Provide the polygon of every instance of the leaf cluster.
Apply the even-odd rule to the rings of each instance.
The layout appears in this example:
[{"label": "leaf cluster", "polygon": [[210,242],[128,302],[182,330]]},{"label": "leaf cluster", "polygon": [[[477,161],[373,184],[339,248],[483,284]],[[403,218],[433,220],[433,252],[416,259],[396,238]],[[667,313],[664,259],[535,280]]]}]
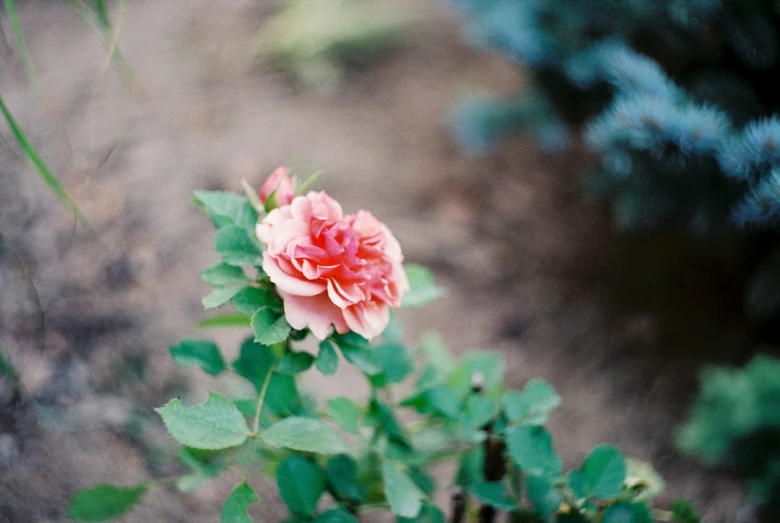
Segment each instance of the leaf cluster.
[{"label": "leaf cluster", "polygon": [[[157,410],[170,434],[180,445],[179,458],[186,472],[176,477],[146,481],[131,487],[100,485],[80,491],[73,499],[69,516],[81,521],[102,521],[126,513],[152,487],[171,483],[184,493],[198,489],[232,466],[243,466],[246,474],[224,503],[222,523],[250,522],[249,506],[263,502],[251,486],[247,472],[257,470],[275,476],[280,497],[290,512],[287,522],[351,523],[372,510],[390,511],[399,523],[444,523],[446,512],[432,501],[437,484],[429,469],[445,460],[456,464],[451,522],[494,521],[499,513],[509,513],[517,520],[558,522],[641,523],[653,521],[649,504],[662,485],[650,466],[625,459],[617,448],[607,445],[595,447],[580,468],[566,472],[544,423],[562,400],[553,387],[543,379],[530,380],[522,391],[505,388],[503,358],[490,352],[474,352],[455,359],[438,335],[428,333],[413,350],[404,343],[401,327],[394,317],[379,339],[371,342],[352,332],[331,335],[315,347],[306,342],[309,332],[293,330],[284,318],[282,301],[262,268],[262,246],[253,234],[255,225],[264,212],[253,199],[227,192],[196,192],[195,200],[217,228],[215,247],[222,261],[202,271],[201,278],[214,289],[202,302],[208,310],[231,304],[233,311],[213,317],[202,325],[208,327],[232,326],[252,330],[230,362],[217,344],[209,339],[187,338],[169,348],[173,361],[184,367],[194,367],[214,377],[230,373],[254,387],[255,396],[232,399],[213,391],[202,404],[191,406],[177,398]],[[306,371],[332,375],[344,364],[355,366],[371,391],[363,402],[344,396],[319,400],[301,392],[297,378]],[[424,267],[406,266],[411,289],[404,297],[404,306],[420,307],[444,294]]]}]

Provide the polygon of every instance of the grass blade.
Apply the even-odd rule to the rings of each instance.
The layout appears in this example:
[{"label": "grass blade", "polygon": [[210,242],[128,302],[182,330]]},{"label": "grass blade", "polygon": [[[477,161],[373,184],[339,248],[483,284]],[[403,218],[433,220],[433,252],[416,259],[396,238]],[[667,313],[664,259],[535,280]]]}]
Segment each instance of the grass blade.
[{"label": "grass blade", "polygon": [[73,212],[77,220],[89,229],[93,229],[87,219],[50,169],[14,118],[0,95],[0,110],[24,154],[35,169],[44,182],[66,208]]},{"label": "grass blade", "polygon": [[28,50],[18,18],[15,6],[13,0],[4,0],[4,3],[12,30],[16,44],[24,65],[25,71],[29,81],[36,93],[40,94],[42,91],[35,72],[35,68]]}]

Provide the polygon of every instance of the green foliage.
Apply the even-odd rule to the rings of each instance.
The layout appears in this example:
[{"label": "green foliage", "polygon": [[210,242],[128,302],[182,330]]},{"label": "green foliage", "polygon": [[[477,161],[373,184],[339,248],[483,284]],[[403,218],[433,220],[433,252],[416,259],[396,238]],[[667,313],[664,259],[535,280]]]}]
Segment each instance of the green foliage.
[{"label": "green foliage", "polygon": [[405,267],[406,274],[410,287],[410,291],[405,294],[403,298],[402,306],[406,308],[420,308],[446,295],[446,289],[436,286],[432,273],[426,268],[422,266],[414,264],[407,264]]},{"label": "green foliage", "polygon": [[300,417],[289,417],[275,423],[262,433],[262,441],[271,446],[321,454],[337,454],[348,452],[348,448],[335,430],[324,423],[316,419]]},{"label": "green foliage", "polygon": [[67,517],[78,521],[95,522],[108,520],[125,514],[136,504],[141,501],[148,488],[147,484],[142,484],[131,487],[122,487],[106,484],[99,484],[80,491],[72,498]]},{"label": "green foliage", "polygon": [[424,494],[409,476],[399,463],[389,458],[384,458],[382,465],[382,479],[384,486],[385,495],[393,513],[399,516],[409,518],[417,517],[421,509]]},{"label": "green foliage", "polygon": [[697,456],[709,463],[726,466],[747,480],[750,493],[756,500],[769,506],[776,506],[780,499],[780,411],[780,360],[766,355],[758,355],[743,369],[719,368],[705,369],[701,376],[701,389],[692,409],[689,419],[678,435],[678,443],[682,450]]},{"label": "green foliage", "polygon": [[182,407],[178,399],[171,400],[168,404],[156,410],[162,417],[168,430],[179,443],[198,449],[220,449],[237,446],[244,442],[248,436],[250,431],[243,416],[231,401],[220,394],[211,392],[207,401],[201,405],[191,408]]},{"label": "green foliage", "polygon": [[346,63],[369,61],[400,45],[402,23],[398,16],[390,13],[380,5],[371,2],[350,0],[293,0],[283,3],[278,12],[269,18],[260,30],[257,48],[258,57],[272,67],[285,71],[309,88],[320,91],[329,91],[336,87],[342,76]]},{"label": "green foliage", "polygon": [[317,502],[325,491],[326,487],[325,475],[321,469],[314,463],[300,456],[293,456],[283,461],[277,469],[276,474],[280,495],[292,514],[304,516],[315,516],[317,507]]},{"label": "green foliage", "polygon": [[[173,482],[181,491],[193,491],[232,466],[255,469],[274,475],[282,499],[291,512],[290,522],[354,523],[368,510],[388,510],[399,523],[444,523],[444,512],[433,504],[437,486],[428,468],[444,460],[457,466],[453,481],[472,515],[487,523],[506,513],[512,521],[568,523],[645,523],[650,514],[648,504],[662,484],[650,465],[626,461],[615,446],[596,446],[579,469],[566,472],[544,425],[562,400],[551,384],[539,378],[530,380],[522,390],[507,389],[504,382],[504,362],[498,354],[476,351],[455,358],[438,335],[427,333],[414,351],[407,348],[401,328],[391,322],[377,341],[370,341],[355,333],[333,333],[320,343],[316,358],[306,344],[310,331],[292,329],[283,313],[282,298],[261,268],[262,245],[254,238],[249,199],[225,193],[197,193],[197,204],[209,215],[218,233],[240,239],[221,251],[222,262],[203,271],[200,277],[220,294],[208,304],[230,304],[236,312],[214,316],[211,326],[234,325],[252,333],[240,345],[238,357],[229,364],[236,376],[254,386],[255,397],[231,400],[213,391],[204,404],[185,409],[177,398],[157,410],[171,435],[183,446],[179,458],[188,470]],[[339,352],[363,377],[371,392],[360,402],[347,397],[313,398],[299,392],[297,379],[308,371],[330,375],[338,371]],[[212,375],[225,375],[228,367],[217,344],[206,340],[186,339],[170,348],[172,357],[180,365],[197,367]],[[258,499],[245,480],[235,488],[225,504],[222,521],[249,522],[247,507]],[[442,294],[427,271],[411,268],[409,272],[414,307]],[[453,523],[466,523],[465,515]]]},{"label": "green foliage", "polygon": [[170,353],[173,360],[179,365],[187,367],[195,366],[199,367],[205,372],[212,375],[217,375],[224,371],[226,367],[224,360],[217,345],[213,342],[208,340],[185,339],[174,345],[170,349]]},{"label": "green foliage", "polygon": [[226,501],[223,508],[220,523],[250,523],[253,521],[247,514],[248,506],[259,499],[257,495],[245,481],[236,486]]},{"label": "green foliage", "polygon": [[672,514],[673,521],[680,523],[700,523],[700,519],[692,503],[684,499],[676,499],[670,507]]}]

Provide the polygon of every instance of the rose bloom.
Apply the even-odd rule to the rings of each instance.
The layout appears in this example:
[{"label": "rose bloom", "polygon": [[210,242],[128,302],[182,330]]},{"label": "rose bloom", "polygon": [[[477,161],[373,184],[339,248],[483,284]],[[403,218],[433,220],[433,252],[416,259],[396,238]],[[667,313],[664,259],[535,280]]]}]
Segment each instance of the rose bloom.
[{"label": "rose bloom", "polygon": [[268,177],[259,190],[259,198],[264,205],[272,193],[276,192],[275,199],[278,207],[290,204],[295,195],[295,185],[289,174],[287,167],[277,167]]},{"label": "rose bloom", "polygon": [[345,216],[340,205],[323,192],[310,192],[292,199],[291,204],[272,210],[256,228],[257,236],[266,246],[263,255],[263,268],[283,298],[286,317],[291,326],[297,329],[309,328],[317,338],[324,339],[329,335],[331,324],[340,334],[351,330],[369,339],[379,335],[389,323],[389,307],[399,307],[404,292],[410,289],[402,265],[403,258],[399,244],[387,227],[367,211]]}]

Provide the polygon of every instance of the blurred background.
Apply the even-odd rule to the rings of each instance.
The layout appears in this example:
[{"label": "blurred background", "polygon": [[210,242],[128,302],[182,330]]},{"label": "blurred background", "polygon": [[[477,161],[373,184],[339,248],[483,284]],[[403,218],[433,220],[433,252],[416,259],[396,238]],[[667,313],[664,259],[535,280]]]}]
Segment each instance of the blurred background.
[{"label": "blurred background", "polygon": [[[153,410],[170,398],[217,386],[174,367],[167,348],[179,338],[199,334],[195,325],[205,317],[200,298],[208,291],[197,274],[216,259],[211,226],[190,201],[194,189],[239,190],[242,177],[256,188],[275,167],[291,163],[300,177],[322,169],[318,184],[351,211],[367,208],[392,229],[409,261],[429,266],[450,294],[421,312],[400,312],[411,345],[427,330],[436,329],[457,354],[477,348],[500,351],[506,358],[508,383],[517,388],[536,375],[554,383],[564,401],[549,423],[567,467],[579,463],[599,441],[617,444],[630,456],[651,462],[667,483],[660,506],[681,495],[693,499],[707,522],[777,521],[770,505],[780,498],[780,370],[774,358],[756,360],[744,371],[711,371],[700,402],[699,372],[712,365],[745,365],[757,352],[776,353],[780,284],[777,225],[780,197],[780,124],[773,117],[778,101],[778,10],[771,1],[621,0],[297,0],[133,0],[129,2],[6,0],[0,19],[0,93],[4,117],[0,125],[0,522],[64,522],[70,495],[95,481],[127,484],[180,471],[173,444]],[[236,478],[226,477],[192,494],[157,488],[123,521],[214,522]],[[285,513],[272,487],[260,490],[256,521],[281,522]],[[334,393],[326,379],[305,386],[316,396]],[[238,344],[237,334],[213,332],[221,342]],[[64,189],[85,218],[79,222]]]}]

